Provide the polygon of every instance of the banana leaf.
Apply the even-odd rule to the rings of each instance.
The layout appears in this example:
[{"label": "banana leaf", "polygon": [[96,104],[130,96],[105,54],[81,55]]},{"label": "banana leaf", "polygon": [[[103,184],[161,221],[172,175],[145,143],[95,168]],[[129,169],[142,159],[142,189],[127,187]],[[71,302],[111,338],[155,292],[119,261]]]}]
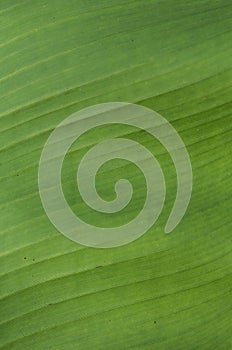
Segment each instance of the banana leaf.
[{"label": "banana leaf", "polygon": [[[0,248],[1,270],[1,326],[1,350],[33,349],[86,350],[94,349],[139,350],[228,350],[232,349],[232,237],[231,209],[232,205],[231,163],[232,141],[232,5],[230,0],[136,0],[132,1],[120,0],[66,0],[0,0],[0,73],[1,193]],[[148,108],[160,114],[174,127],[184,142],[192,163],[193,185],[191,200],[183,219],[169,235],[163,231],[176,197],[177,179],[172,159],[161,143],[143,130],[120,124],[99,126],[74,142],[64,160],[62,171],[62,184],[66,199],[75,214],[99,227],[111,228],[123,225],[138,215],[146,195],[146,182],[143,175],[135,165],[123,159],[116,159],[105,163],[96,176],[96,189],[103,199],[111,201],[115,198],[114,185],[121,178],[127,178],[133,186],[133,196],[126,209],[113,214],[97,212],[88,207],[81,198],[76,181],[77,166],[85,154],[95,145],[109,138],[126,138],[139,143],[149,150],[159,162],[165,177],[166,195],[164,207],[156,223],[142,236],[129,244],[106,249],[90,247],[72,241],[59,232],[47,216],[42,205],[38,185],[38,170],[42,150],[50,134],[65,118],[87,107],[108,102],[127,102]]]}]

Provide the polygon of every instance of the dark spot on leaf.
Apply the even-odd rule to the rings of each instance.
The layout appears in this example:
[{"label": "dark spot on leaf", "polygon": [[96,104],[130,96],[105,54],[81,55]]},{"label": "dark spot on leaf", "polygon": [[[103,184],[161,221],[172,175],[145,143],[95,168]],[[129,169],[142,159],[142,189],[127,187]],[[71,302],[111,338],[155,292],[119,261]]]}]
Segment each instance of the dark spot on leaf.
[{"label": "dark spot on leaf", "polygon": [[28,258],[25,257],[22,259],[26,260]]},{"label": "dark spot on leaf", "polygon": [[104,266],[101,265],[97,265],[99,266],[96,266],[96,268],[100,268]]}]

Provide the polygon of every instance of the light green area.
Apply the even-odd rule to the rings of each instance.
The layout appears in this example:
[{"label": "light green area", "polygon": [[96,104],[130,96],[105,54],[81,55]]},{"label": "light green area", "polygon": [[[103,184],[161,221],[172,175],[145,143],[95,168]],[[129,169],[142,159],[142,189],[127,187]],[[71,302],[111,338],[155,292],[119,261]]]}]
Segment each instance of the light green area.
[{"label": "light green area", "polygon": [[[232,260],[231,185],[232,119],[232,5],[230,0],[205,1],[163,0],[130,1],[120,0],[66,0],[0,0],[0,56],[1,212],[0,228],[1,280],[1,349],[114,350],[232,350]],[[105,127],[90,133],[75,143],[65,159],[63,175],[64,190],[68,201],[76,213],[80,212],[84,219],[108,226],[118,225],[137,214],[144,199],[144,179],[136,168],[124,161],[108,162],[97,177],[97,189],[104,199],[113,199],[113,185],[117,179],[126,176],[134,184],[135,196],[123,216],[116,214],[110,218],[92,213],[84,204],[78,207],[78,194],[75,188],[76,167],[79,159],[91,146],[112,135],[128,137],[141,143],[157,157],[166,176],[167,192],[165,207],[155,226],[141,238],[126,246],[110,249],[97,249],[84,247],[68,240],[53,227],[43,210],[38,193],[37,175],[39,158],[46,139],[57,124],[72,113],[94,104],[113,101],[123,101],[137,103],[153,109],[163,115],[176,129],[185,143],[191,158],[194,178],[192,198],[187,212],[179,226],[168,236],[163,233],[176,193],[176,180],[172,162],[161,145],[144,132],[118,125],[113,129]]]}]

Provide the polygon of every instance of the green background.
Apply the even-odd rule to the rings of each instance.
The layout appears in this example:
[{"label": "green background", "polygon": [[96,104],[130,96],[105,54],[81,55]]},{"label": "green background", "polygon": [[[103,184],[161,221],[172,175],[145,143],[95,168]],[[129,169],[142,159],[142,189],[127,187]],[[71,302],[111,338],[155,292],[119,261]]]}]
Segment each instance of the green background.
[{"label": "green background", "polygon": [[[6,349],[48,349],[185,350],[232,350],[232,281],[231,277],[232,249],[231,199],[232,195],[231,175],[232,101],[232,5],[230,0],[147,0],[143,1],[107,0],[46,0],[0,0],[0,54],[1,214],[0,228],[1,242],[1,349]],[[73,210],[78,212],[78,194],[75,188],[76,165],[81,156],[94,144],[110,136],[124,136],[138,141],[150,150],[160,162],[166,178],[167,192],[165,206],[159,220],[144,236],[128,245],[112,249],[97,249],[84,247],[68,240],[53,227],[42,208],[38,191],[37,175],[39,158],[46,139],[57,124],[72,113],[94,104],[113,101],[123,101],[137,103],[159,112],[174,126],[186,145],[192,162],[194,180],[192,198],[187,212],[182,221],[169,236],[163,233],[176,193],[176,180],[172,162],[161,145],[144,132],[118,125],[115,129],[104,128],[76,142],[65,160],[63,175],[64,191]],[[97,187],[103,198],[113,199],[112,185],[124,173],[135,185],[135,196],[126,213],[110,218],[93,214],[83,205],[81,209],[84,219],[114,226],[125,222],[126,218],[136,216],[144,196],[144,179],[130,163],[112,161],[104,166],[99,174]]]}]

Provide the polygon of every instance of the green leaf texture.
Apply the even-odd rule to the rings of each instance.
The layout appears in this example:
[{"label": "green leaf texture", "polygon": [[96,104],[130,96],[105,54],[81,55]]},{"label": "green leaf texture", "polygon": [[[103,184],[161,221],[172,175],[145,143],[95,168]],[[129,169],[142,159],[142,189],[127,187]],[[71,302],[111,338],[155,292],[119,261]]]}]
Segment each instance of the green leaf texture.
[{"label": "green leaf texture", "polygon": [[[0,58],[1,210],[0,232],[1,238],[1,350],[39,350],[43,349],[70,350],[132,350],[232,350],[232,266],[231,180],[232,122],[232,0],[100,0],[0,0]],[[125,212],[112,215],[93,213],[80,200],[75,181],[77,164],[89,148],[108,137],[126,137],[137,141],[150,150],[158,159],[165,175],[167,190],[165,206],[156,224],[141,238],[127,245],[109,249],[87,248],[69,240],[55,229],[44,212],[38,190],[38,165],[43,146],[52,130],[70,114],[92,105],[112,101],[125,101],[143,105],[160,113],[173,125],[185,143],[191,158],[194,179],[191,202],[183,220],[171,234],[164,234],[164,228],[176,195],[176,179],[174,166],[165,149],[145,132],[120,125],[93,130],[74,143],[65,159],[62,176],[64,193],[72,209],[85,220],[107,227],[120,225],[137,215],[145,193],[145,183],[142,174],[131,164],[120,160],[107,163],[102,168],[96,180],[97,189],[104,199],[113,200],[112,186],[122,175],[130,180],[134,187],[134,197]]]}]

